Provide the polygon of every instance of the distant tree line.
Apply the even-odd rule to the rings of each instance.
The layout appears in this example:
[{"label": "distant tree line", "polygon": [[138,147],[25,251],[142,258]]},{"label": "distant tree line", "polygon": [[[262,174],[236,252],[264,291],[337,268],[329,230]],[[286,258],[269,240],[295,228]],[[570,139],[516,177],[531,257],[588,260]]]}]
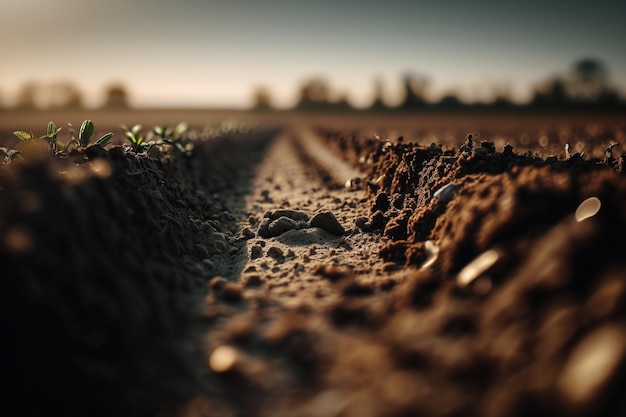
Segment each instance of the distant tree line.
[{"label": "distant tree line", "polygon": [[[319,77],[310,78],[300,85],[297,92],[297,100],[292,110],[305,112],[316,111],[338,111],[407,112],[436,110],[449,111],[460,111],[477,109],[498,110],[527,110],[598,109],[602,110],[619,109],[626,109],[626,102],[617,89],[611,85],[608,68],[603,62],[595,59],[585,58],[575,62],[568,71],[547,78],[538,84],[533,91],[531,100],[524,104],[515,103],[507,87],[496,89],[493,101],[486,103],[464,103],[457,93],[451,92],[434,101],[428,99],[428,78],[410,73],[402,75],[402,99],[398,104],[390,105],[384,100],[383,82],[379,79],[374,80],[374,97],[370,105],[364,109],[355,109],[348,100],[346,95],[332,88],[326,79]],[[28,82],[22,85],[15,99],[14,109],[31,110],[40,108],[55,109],[76,109],[84,107],[83,92],[72,82],[63,80],[51,83]],[[108,109],[124,109],[129,107],[129,95],[124,85],[116,82],[104,88],[104,99],[100,107]],[[258,111],[271,111],[275,109],[270,91],[265,87],[257,87],[253,93],[253,108]],[[3,103],[2,95],[0,90],[0,109]]]},{"label": "distant tree line", "polygon": [[[428,110],[458,111],[476,109],[501,110],[516,110],[535,109],[539,110],[582,109],[619,109],[626,108],[626,102],[620,96],[619,92],[610,82],[608,69],[604,63],[596,59],[585,58],[574,63],[569,71],[546,79],[536,86],[528,103],[520,104],[514,102],[507,88],[498,89],[493,100],[487,103],[464,103],[457,94],[449,93],[436,101],[427,100],[428,78],[414,74],[405,74],[402,78],[403,98],[399,104],[390,105],[385,102],[383,85],[380,79],[374,80],[374,98],[371,105],[360,111],[389,112],[408,112]],[[328,82],[324,78],[316,77],[304,82],[299,88],[297,101],[293,110],[302,111],[338,111],[355,110],[344,95],[333,92]],[[266,88],[261,87],[254,92],[254,108],[258,110],[273,110],[271,95]]]},{"label": "distant tree line", "polygon": [[[23,84],[18,92],[13,108],[20,110],[33,110],[41,108],[52,109],[60,109],[67,110],[84,108],[84,100],[82,91],[73,82],[63,80],[50,83],[42,83],[34,81],[27,82]],[[129,107],[128,99],[129,95],[125,87],[119,83],[108,85],[104,90],[104,100],[101,107],[111,109],[123,109]]]}]

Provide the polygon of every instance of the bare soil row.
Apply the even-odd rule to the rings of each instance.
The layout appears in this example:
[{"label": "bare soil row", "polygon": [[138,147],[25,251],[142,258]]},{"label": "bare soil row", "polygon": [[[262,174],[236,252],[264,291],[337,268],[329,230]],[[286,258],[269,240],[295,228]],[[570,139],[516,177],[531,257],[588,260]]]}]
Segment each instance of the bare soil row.
[{"label": "bare soil row", "polygon": [[[626,244],[626,186],[623,151],[607,146],[624,138],[616,133],[587,143],[591,151],[564,153],[562,145],[540,146],[543,153],[519,152],[516,147],[489,140],[491,135],[430,143],[430,136],[382,129],[378,132],[327,127],[314,129],[261,130],[198,141],[189,157],[171,150],[147,155],[94,147],[61,159],[33,153],[0,169],[0,245],[2,325],[10,354],[5,361],[12,384],[8,394],[23,416],[54,410],[66,415],[347,416],[503,416],[550,415],[583,416],[622,415],[626,410],[620,387],[626,382]],[[584,139],[584,132],[572,131],[562,140]],[[530,137],[527,148],[542,138]]]}]

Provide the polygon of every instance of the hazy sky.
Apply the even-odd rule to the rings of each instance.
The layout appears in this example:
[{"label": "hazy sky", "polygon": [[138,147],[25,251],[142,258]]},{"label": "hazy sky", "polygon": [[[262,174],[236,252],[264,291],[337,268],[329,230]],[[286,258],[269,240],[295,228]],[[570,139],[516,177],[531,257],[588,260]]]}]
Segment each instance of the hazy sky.
[{"label": "hazy sky", "polygon": [[353,103],[364,105],[372,99],[374,78],[381,78],[392,100],[400,89],[400,77],[407,72],[421,73],[430,79],[429,91],[436,95],[456,88],[471,96],[484,97],[491,92],[489,85],[510,86],[518,98],[528,97],[528,89],[550,76],[567,71],[578,58],[590,57],[602,60],[608,67],[612,81],[626,92],[626,1],[590,1],[488,0],[460,1],[281,0],[0,0],[0,96],[7,100],[26,81],[72,80],[84,91],[87,104],[99,105],[105,85],[116,80],[126,84],[134,104],[162,106],[167,104],[249,106],[254,86],[268,86],[279,105],[292,105],[300,82],[317,75],[327,78],[331,86],[346,93]]}]

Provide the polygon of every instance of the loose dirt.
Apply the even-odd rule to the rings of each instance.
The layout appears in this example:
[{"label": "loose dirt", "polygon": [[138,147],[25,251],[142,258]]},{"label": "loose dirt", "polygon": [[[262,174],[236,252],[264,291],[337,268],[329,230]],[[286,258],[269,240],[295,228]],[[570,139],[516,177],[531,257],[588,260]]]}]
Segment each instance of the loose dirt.
[{"label": "loose dirt", "polygon": [[437,136],[405,128],[361,129],[294,123],[284,128],[258,128],[217,136],[197,135],[190,156],[165,146],[137,155],[118,146],[105,149],[95,146],[59,158],[36,148],[22,148],[23,159],[0,166],[0,297],[6,373],[11,383],[4,406],[14,415],[35,415],[52,412],[64,415],[209,416],[614,416],[626,414],[621,388],[626,381],[626,187],[623,125],[541,132],[516,139],[487,131]]}]

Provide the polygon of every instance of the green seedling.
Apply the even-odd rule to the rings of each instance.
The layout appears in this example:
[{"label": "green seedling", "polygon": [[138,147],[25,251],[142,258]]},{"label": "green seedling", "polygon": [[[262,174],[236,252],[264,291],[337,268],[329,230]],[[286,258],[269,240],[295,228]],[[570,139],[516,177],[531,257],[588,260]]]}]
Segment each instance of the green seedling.
[{"label": "green seedling", "polygon": [[188,129],[188,124],[184,122],[180,122],[175,128],[169,127],[166,124],[153,127],[153,131],[160,139],[160,144],[164,143],[172,146],[179,150],[182,153],[189,156],[192,150],[188,149],[192,146],[188,142],[187,147],[183,142],[183,138]]},{"label": "green seedling", "polygon": [[94,123],[90,120],[85,120],[82,124],[79,131],[78,144],[82,147],[86,147],[92,139],[94,134]]},{"label": "green seedling", "polygon": [[146,142],[144,137],[141,134],[142,125],[136,124],[132,128],[128,128],[126,125],[122,125],[121,128],[124,132],[130,143],[130,147],[132,151],[136,153],[147,152],[155,145],[155,141],[150,141]]},{"label": "green seedling", "polygon": [[19,130],[15,131],[12,133],[22,141],[29,141],[33,139],[35,139],[35,137],[32,132],[27,132]]},{"label": "green seedling", "polygon": [[[92,140],[94,136],[95,128],[93,122],[90,120],[84,120],[80,127],[78,135],[78,139],[76,139],[75,132],[72,125],[68,123],[71,136],[71,141],[65,149],[68,149],[71,143],[80,148],[84,148],[88,146]],[[95,144],[103,147],[108,144],[112,137],[113,137],[113,133],[109,132],[104,135],[97,140]]]},{"label": "green seedling", "polygon": [[63,144],[57,141],[58,135],[62,128],[60,127],[57,128],[56,124],[52,121],[50,121],[47,127],[47,131],[46,135],[40,137],[48,142],[50,151],[55,155],[59,150],[63,149]]},{"label": "green seedling", "polygon": [[[62,128],[58,128],[52,120],[48,124],[46,134],[38,138],[44,140],[49,143],[49,148],[52,153],[57,153],[64,146],[57,139],[58,135]],[[13,132],[16,137],[23,141],[27,142],[37,138],[32,132],[27,132],[19,130]]]},{"label": "green seedling", "polygon": [[3,159],[3,164],[6,164],[16,159],[21,158],[21,152],[18,150],[13,149],[9,149],[5,147],[0,147],[0,155]]}]

